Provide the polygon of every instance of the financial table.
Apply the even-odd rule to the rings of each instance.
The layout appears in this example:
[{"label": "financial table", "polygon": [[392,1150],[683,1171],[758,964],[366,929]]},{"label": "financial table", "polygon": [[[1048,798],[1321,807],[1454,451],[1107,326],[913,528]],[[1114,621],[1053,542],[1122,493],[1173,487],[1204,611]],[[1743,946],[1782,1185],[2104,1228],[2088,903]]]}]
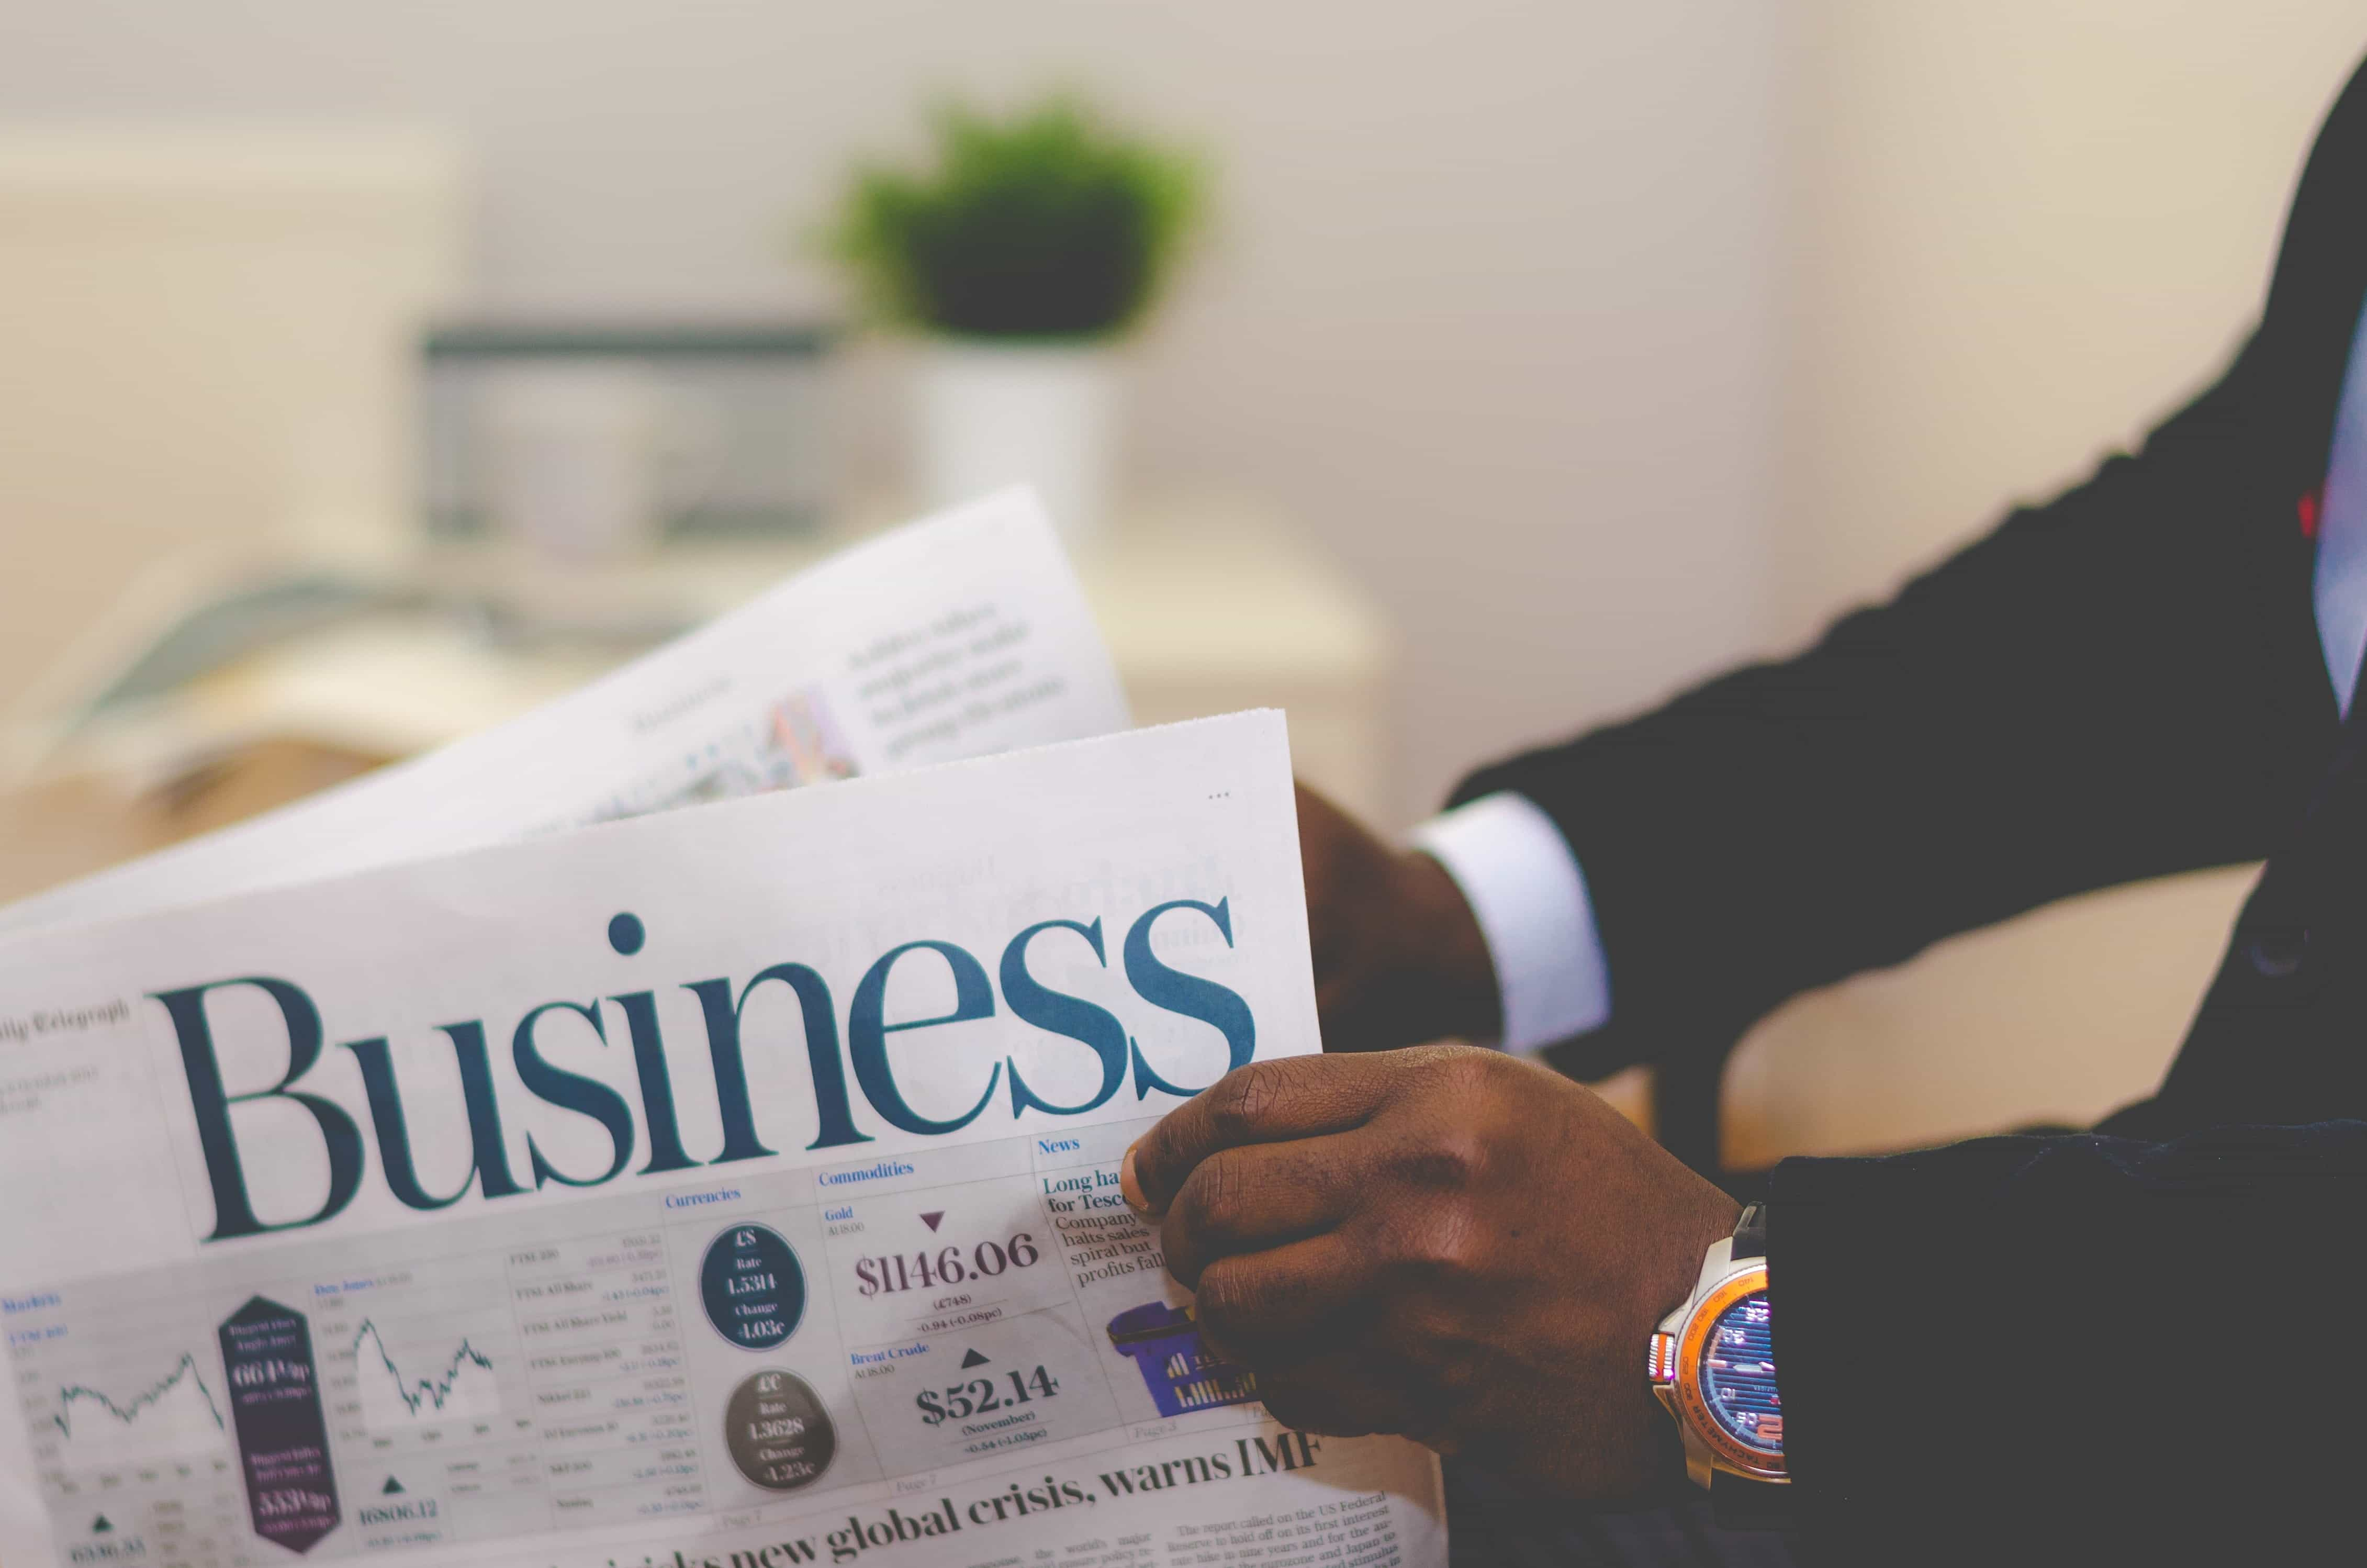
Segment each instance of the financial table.
[{"label": "financial table", "polygon": [[688,1186],[481,1207],[480,1216],[346,1241],[307,1243],[297,1231],[231,1256],[13,1296],[1,1302],[20,1402],[61,1548],[140,1541],[142,1560],[167,1568],[249,1568],[293,1551],[321,1558],[711,1513],[743,1521],[914,1492],[1107,1444],[1107,1435],[1245,1426],[1263,1418],[1249,1379],[1206,1356],[1150,1232],[1118,1199],[1118,1158],[1146,1121],[969,1144],[785,1170],[759,1161],[705,1169]]}]

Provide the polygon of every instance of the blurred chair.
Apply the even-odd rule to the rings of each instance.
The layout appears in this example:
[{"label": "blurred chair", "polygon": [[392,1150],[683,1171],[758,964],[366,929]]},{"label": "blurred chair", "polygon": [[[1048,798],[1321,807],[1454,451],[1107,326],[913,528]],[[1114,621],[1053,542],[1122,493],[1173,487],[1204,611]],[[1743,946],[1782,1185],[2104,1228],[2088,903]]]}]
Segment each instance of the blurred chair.
[{"label": "blurred chair", "polygon": [[1739,1043],[1724,1074],[1720,1159],[1729,1169],[1755,1169],[1796,1153],[1859,1153],[1927,1145],[2034,1124],[2084,1126],[2157,1088],[2213,976],[2228,931],[2259,871],[2250,866],[2201,871],[2078,896],[1939,944],[1908,962],[1796,998],[1759,1023]]},{"label": "blurred chair", "polygon": [[0,127],[0,719],[25,721],[136,649],[176,599],[253,562],[373,560],[395,552],[413,535],[414,404],[420,332],[456,281],[462,219],[460,158],[448,141],[421,131]]}]

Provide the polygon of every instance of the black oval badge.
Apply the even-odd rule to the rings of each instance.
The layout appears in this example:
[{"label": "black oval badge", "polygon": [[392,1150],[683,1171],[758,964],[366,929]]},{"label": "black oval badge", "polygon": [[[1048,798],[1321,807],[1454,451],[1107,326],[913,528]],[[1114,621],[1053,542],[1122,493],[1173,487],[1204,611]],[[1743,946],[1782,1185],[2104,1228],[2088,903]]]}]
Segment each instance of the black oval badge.
[{"label": "black oval badge", "polygon": [[731,1344],[754,1351],[767,1350],[787,1341],[798,1326],[806,1301],[806,1287],[798,1259],[784,1238],[766,1226],[745,1224],[732,1227],[717,1236],[708,1248],[701,1266],[701,1293],[705,1312],[715,1330]]},{"label": "black oval badge", "polygon": [[726,1442],[734,1464],[750,1482],[768,1491],[786,1492],[798,1489],[820,1478],[835,1456],[835,1427],[814,1391],[801,1379],[787,1371],[764,1370],[748,1377],[732,1393],[726,1411]]}]

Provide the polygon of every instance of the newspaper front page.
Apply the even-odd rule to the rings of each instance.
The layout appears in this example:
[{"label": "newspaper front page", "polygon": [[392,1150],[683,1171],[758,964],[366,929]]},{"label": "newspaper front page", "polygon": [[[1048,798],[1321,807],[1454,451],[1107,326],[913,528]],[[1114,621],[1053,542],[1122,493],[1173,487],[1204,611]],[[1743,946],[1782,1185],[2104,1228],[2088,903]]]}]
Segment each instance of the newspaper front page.
[{"label": "newspaper front page", "polygon": [[1116,731],[1129,722],[1116,676],[1077,582],[1033,493],[1014,488],[855,547],[654,653],[508,724],[256,819],[0,909],[0,933],[98,920],[693,803],[850,778]]},{"label": "newspaper front page", "polygon": [[1318,1049],[1286,744],[1278,713],[1158,729],[616,823],[0,944],[0,1306],[17,1403],[0,1428],[0,1562],[215,1568],[357,1557],[524,1568],[1435,1568],[1445,1544],[1435,1459],[1400,1439],[1323,1439],[1271,1422],[1246,1371],[1213,1359],[1147,1230],[1116,1196],[1120,1154],[1156,1118],[1238,1062]]}]

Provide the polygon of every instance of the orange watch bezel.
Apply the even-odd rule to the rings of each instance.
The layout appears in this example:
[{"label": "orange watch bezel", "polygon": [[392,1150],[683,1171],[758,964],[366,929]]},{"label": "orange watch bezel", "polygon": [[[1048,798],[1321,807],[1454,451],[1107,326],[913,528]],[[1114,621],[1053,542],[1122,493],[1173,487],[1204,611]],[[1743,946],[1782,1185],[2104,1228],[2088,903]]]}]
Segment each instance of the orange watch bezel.
[{"label": "orange watch bezel", "polygon": [[1707,1445],[1722,1466],[1755,1479],[1778,1481],[1789,1479],[1784,1460],[1741,1443],[1710,1412],[1700,1388],[1700,1358],[1712,1328],[1725,1312],[1745,1297],[1767,1290],[1767,1270],[1762,1261],[1731,1274],[1703,1297],[1685,1323],[1676,1346],[1674,1390],[1681,1418]]}]

